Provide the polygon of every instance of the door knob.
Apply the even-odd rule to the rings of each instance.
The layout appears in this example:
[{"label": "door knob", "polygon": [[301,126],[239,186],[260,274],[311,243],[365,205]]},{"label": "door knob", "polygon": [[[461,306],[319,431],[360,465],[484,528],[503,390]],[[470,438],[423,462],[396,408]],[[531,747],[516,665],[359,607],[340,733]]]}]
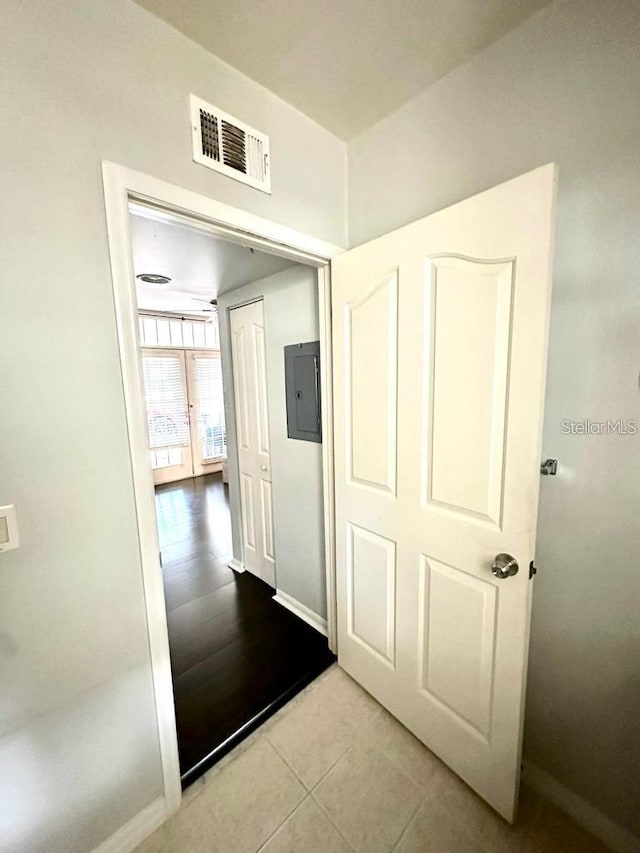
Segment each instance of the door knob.
[{"label": "door knob", "polygon": [[491,568],[493,575],[500,579],[505,579],[518,573],[519,567],[515,558],[509,554],[501,553],[495,557],[494,561]]}]

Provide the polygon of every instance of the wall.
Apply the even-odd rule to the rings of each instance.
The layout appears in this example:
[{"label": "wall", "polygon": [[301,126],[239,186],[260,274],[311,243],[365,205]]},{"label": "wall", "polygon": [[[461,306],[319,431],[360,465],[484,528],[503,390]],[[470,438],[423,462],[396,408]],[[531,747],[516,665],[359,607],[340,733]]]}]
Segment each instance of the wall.
[{"label": "wall", "polygon": [[[0,851],[87,853],[162,792],[134,506],[112,298],[100,170],[101,159],[109,159],[336,243],[345,242],[345,145],[279,99],[236,72],[128,0],[6,1],[2,8],[0,85],[2,196],[0,214],[0,504],[16,502],[23,547],[0,558]],[[188,93],[192,91],[271,134],[273,193],[270,197],[191,163]]]},{"label": "wall", "polygon": [[277,588],[293,597],[322,618],[326,618],[322,464],[322,444],[291,439],[287,437],[283,347],[289,344],[317,340],[319,335],[317,273],[315,269],[299,265],[219,296],[221,345],[225,383],[225,399],[229,461],[229,490],[232,509],[234,556],[242,561],[240,526],[239,473],[237,465],[237,444],[233,397],[233,380],[228,313],[229,307],[260,297],[264,298],[267,380],[270,427]]},{"label": "wall", "polygon": [[560,164],[555,273],[543,455],[560,459],[559,477],[542,479],[532,632],[524,757],[621,825],[640,836],[640,763],[638,759],[640,690],[640,585],[638,578],[640,487],[637,436],[564,436],[561,419],[639,418],[638,383],[640,168],[638,145],[640,134],[640,5],[634,0],[560,0],[544,10],[353,141],[349,148],[349,227],[354,245],[549,161]]}]

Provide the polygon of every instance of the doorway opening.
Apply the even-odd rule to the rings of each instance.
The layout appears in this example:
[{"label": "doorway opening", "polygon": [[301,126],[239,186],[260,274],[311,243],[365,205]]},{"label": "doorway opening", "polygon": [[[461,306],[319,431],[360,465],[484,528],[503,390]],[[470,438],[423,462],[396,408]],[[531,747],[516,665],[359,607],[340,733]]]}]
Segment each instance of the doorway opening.
[{"label": "doorway opening", "polygon": [[[327,265],[341,250],[209,199],[110,164],[102,165],[138,524],[167,814],[177,810],[181,796],[166,617],[155,522],[137,340],[134,277],[130,254],[129,201],[148,202],[161,218],[206,223],[217,236],[318,270],[320,387],[331,408],[322,415],[323,522],[326,548],[327,628],[332,649],[340,645],[340,664],[510,822],[517,804],[530,606],[530,575],[502,571],[507,544],[524,566],[533,556],[539,468],[539,449],[550,281],[556,167],[549,164],[345,253],[334,267],[334,337]],[[245,572],[244,551],[266,514],[242,515],[243,532],[233,532],[233,501],[241,502],[240,469],[232,467],[236,406],[224,386],[234,570]],[[235,304],[218,299],[222,365],[231,349],[228,312],[267,297],[269,276],[250,292],[235,291]],[[299,600],[277,588],[274,598],[309,623],[315,619]],[[473,410],[484,429],[460,427],[459,413]],[[274,500],[274,537],[277,587],[281,560]],[[389,512],[388,495],[396,502],[401,484],[405,509]],[[452,643],[451,612],[466,630]],[[288,299],[282,316],[296,315]],[[288,534],[297,528],[290,517],[284,527]],[[532,225],[542,237],[531,244]],[[459,346],[462,319],[466,349]]]},{"label": "doorway opening", "polygon": [[[156,525],[161,562],[182,788],[190,784],[335,660],[328,643],[322,445],[289,436],[284,348],[319,340],[320,312],[317,268],[218,235],[201,223],[130,201],[128,211],[136,289],[139,368],[148,442],[147,463],[153,479]],[[315,372],[315,392],[320,403],[319,372]]]}]

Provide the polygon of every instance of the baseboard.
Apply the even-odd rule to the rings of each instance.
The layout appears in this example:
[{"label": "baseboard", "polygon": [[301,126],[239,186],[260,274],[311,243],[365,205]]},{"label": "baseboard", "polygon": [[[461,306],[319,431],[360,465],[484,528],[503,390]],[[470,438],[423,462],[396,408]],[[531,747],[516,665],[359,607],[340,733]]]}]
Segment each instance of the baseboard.
[{"label": "baseboard", "polygon": [[277,590],[272,599],[290,611],[326,637],[328,636],[328,631],[327,620],[321,617],[303,604],[281,590]]},{"label": "baseboard", "polygon": [[223,471],[223,464],[220,462],[216,463],[203,463],[203,467],[204,469],[202,473],[205,474],[218,473]]},{"label": "baseboard", "polygon": [[233,558],[228,562],[228,567],[238,573],[242,573],[245,572],[245,567],[243,563],[235,558]]},{"label": "baseboard", "polygon": [[522,772],[522,781],[570,816],[579,824],[601,840],[604,844],[617,853],[637,853],[640,849],[640,839],[624,828],[617,824],[587,801],[571,790],[563,785],[543,770],[525,761]]},{"label": "baseboard", "polygon": [[92,853],[130,853],[160,826],[166,819],[165,799],[161,796],[155,800],[119,829],[95,849]]}]

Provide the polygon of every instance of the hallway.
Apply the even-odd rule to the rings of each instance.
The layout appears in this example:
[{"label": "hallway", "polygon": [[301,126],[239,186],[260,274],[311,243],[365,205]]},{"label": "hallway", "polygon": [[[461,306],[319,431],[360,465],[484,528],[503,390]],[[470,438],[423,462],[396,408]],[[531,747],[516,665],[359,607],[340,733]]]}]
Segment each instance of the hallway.
[{"label": "hallway", "polygon": [[237,574],[227,566],[232,554],[230,517],[227,491],[218,473],[156,487],[156,508],[164,579],[182,782],[184,787],[190,784],[334,661],[324,637],[271,599],[275,591],[248,572]]}]

